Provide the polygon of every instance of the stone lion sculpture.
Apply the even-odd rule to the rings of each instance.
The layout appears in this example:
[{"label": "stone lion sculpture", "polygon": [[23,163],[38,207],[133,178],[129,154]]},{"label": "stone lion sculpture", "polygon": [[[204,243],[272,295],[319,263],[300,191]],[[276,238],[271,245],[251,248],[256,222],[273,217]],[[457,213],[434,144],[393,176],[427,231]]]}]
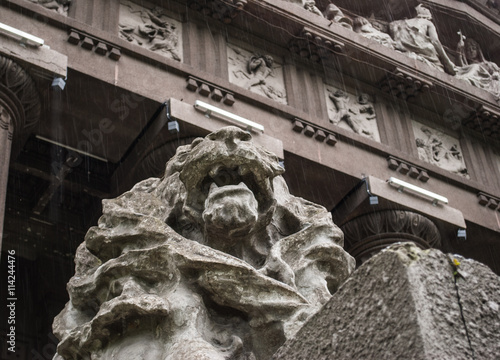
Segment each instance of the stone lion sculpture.
[{"label": "stone lion sculpture", "polygon": [[138,183],[129,191],[115,199],[103,200],[103,214],[97,226],[90,229],[75,256],[76,272],[67,285],[70,300],[54,322],[54,332],[59,340],[57,359],[267,359],[288,338],[292,336],[309,316],[319,309],[354,269],[354,259],[342,249],[343,235],[324,208],[290,194],[281,175],[284,171],[274,155],[252,143],[250,134],[235,127],[227,127],[195,140],[191,145],[179,147],[176,154],[167,164],[164,178],[151,178]]}]

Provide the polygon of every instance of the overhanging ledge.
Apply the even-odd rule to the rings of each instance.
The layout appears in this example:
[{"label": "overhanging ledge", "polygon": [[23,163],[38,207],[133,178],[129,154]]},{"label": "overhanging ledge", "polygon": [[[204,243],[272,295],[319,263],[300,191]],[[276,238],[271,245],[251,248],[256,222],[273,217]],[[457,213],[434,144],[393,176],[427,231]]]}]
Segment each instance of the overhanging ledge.
[{"label": "overhanging ledge", "polygon": [[[335,223],[340,226],[353,219],[364,214],[375,211],[394,209],[409,210],[419,213],[440,224],[448,228],[466,228],[465,220],[461,211],[446,204],[439,203],[435,206],[428,197],[423,197],[408,191],[400,192],[394,187],[390,185],[385,181],[369,175],[365,180],[366,184],[358,187],[351,192],[336,208],[332,210],[332,215]],[[379,198],[379,203],[376,205],[370,205],[369,200],[370,194]]]},{"label": "overhanging ledge", "polygon": [[51,49],[47,46],[34,47],[24,46],[17,40],[3,34],[0,34],[0,55],[5,56],[15,61],[21,65],[33,75],[36,77],[49,78],[57,77],[66,78],[67,76],[67,71],[68,57],[56,51]]}]

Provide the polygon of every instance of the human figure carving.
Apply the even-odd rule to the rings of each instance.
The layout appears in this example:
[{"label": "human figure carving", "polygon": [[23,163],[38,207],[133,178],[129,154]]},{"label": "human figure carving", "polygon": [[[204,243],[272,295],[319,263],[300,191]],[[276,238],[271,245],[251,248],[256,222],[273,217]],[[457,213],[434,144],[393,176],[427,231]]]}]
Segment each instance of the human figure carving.
[{"label": "human figure carving", "polygon": [[457,70],[456,77],[467,81],[474,86],[484,89],[494,94],[498,99],[500,96],[500,68],[496,63],[486,60],[479,45],[475,40],[468,38],[466,39],[459,31],[460,39],[457,47],[457,51],[459,55],[457,63],[459,67]]},{"label": "human figure carving", "polygon": [[273,67],[274,61],[273,57],[269,55],[263,55],[258,54],[251,56],[247,63],[247,71],[246,73],[240,70],[236,71],[235,76],[237,77],[242,76],[248,80],[242,86],[251,91],[254,88],[268,97],[274,100],[279,100],[284,98],[284,94],[273,85],[270,79],[274,77],[274,71]]},{"label": "human figure carving", "polygon": [[335,105],[336,112],[335,116],[331,121],[333,124],[338,125],[343,121],[347,124],[352,131],[358,134],[373,138],[374,140],[378,140],[378,132],[373,129],[376,125],[372,125],[369,123],[376,119],[375,111],[373,106],[370,101],[370,97],[367,93],[362,93],[357,97],[355,102],[351,100],[348,94],[342,90],[338,90],[329,94],[329,97]]},{"label": "human figure carving", "polygon": [[314,0],[305,0],[303,4],[304,8],[309,11],[315,14],[323,17],[323,13],[318,9]]},{"label": "human figure carving", "polygon": [[394,50],[396,44],[395,42],[388,33],[385,33],[375,28],[366,18],[362,17],[356,17],[353,21],[353,30],[358,33],[367,38],[377,42]]},{"label": "human figure carving", "polygon": [[391,38],[395,40],[395,49],[405,53],[412,58],[422,61],[439,70],[444,71],[452,75],[456,72],[455,66],[446,53],[439,39],[435,26],[432,22],[431,12],[420,4],[416,7],[417,15],[415,18],[394,21],[389,24]]},{"label": "human figure carving", "polygon": [[139,45],[143,46],[147,46],[149,50],[156,51],[161,51],[168,54],[175,60],[180,61],[181,59],[178,53],[178,36],[176,26],[163,19],[164,11],[159,7],[155,7],[150,10],[146,8],[142,8],[137,9],[138,5],[126,3],[121,6],[126,6],[129,10],[130,14],[139,14],[141,22],[137,22],[132,19],[121,19],[120,26],[120,35],[127,40],[131,42],[135,42]]},{"label": "human figure carving", "polygon": [[191,145],[179,147],[177,153],[167,164],[164,177],[144,180],[116,199],[103,201],[103,213],[98,226],[91,228],[77,251],[75,275],[68,284],[70,301],[54,321],[54,332],[61,341],[58,347],[58,358],[70,359],[81,358],[126,360],[133,359],[218,359],[268,359],[283,342],[294,334],[305,320],[325,303],[354,268],[354,259],[341,248],[343,240],[341,230],[332,223],[331,216],[323,207],[290,195],[282,177],[283,169],[274,155],[252,143],[250,134],[235,127],[227,127],[193,141]]},{"label": "human figure carving", "polygon": [[48,9],[53,10],[61,14],[66,15],[67,15],[68,10],[71,3],[71,0],[30,0],[31,2],[40,4],[41,5]]},{"label": "human figure carving", "polygon": [[326,7],[326,8],[323,14],[325,18],[333,22],[340,24],[340,25],[349,29],[352,30],[352,22],[350,18],[346,17],[340,9],[335,5],[331,3]]},{"label": "human figure carving", "polygon": [[416,137],[416,143],[420,159],[462,176],[468,177],[468,173],[463,160],[462,154],[457,144],[448,142],[442,137],[435,134],[432,130],[425,126],[420,128],[425,137]]}]

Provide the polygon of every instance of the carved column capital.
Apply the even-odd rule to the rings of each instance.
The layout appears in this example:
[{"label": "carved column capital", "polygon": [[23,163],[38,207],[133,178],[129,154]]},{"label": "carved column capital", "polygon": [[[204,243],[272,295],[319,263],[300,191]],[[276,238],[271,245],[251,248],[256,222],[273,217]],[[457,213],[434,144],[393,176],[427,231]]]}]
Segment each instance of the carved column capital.
[{"label": "carved column capital", "polygon": [[41,104],[39,95],[34,82],[28,73],[15,62],[5,57],[0,56],[0,251],[2,246],[3,230],[3,223],[7,190],[10,157],[16,155],[17,151],[12,148],[14,137],[21,136],[26,133],[28,129],[37,123],[40,117],[41,109]]},{"label": "carved column capital", "polygon": [[[34,82],[30,75],[18,64],[10,59],[0,56],[0,107],[2,110],[0,125],[3,130],[7,129],[9,133],[9,137],[11,140],[14,133],[22,133],[37,123],[40,117],[41,109],[41,103],[39,95]],[[10,123],[5,123],[8,117]]]},{"label": "carved column capital", "polygon": [[360,216],[344,224],[341,228],[344,233],[345,248],[350,254],[356,258],[358,264],[363,262],[379,251],[391,244],[398,242],[403,242],[412,241],[420,247],[424,249],[441,246],[441,239],[439,231],[435,224],[425,216],[410,211],[394,210],[386,210],[371,213]]}]

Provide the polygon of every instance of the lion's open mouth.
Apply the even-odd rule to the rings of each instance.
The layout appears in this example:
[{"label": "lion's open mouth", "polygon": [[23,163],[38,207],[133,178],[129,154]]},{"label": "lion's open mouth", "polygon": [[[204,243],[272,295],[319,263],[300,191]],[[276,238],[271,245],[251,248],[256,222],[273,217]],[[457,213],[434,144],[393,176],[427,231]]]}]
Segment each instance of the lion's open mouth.
[{"label": "lion's open mouth", "polygon": [[229,168],[220,165],[218,166],[214,166],[203,179],[201,183],[201,190],[206,199],[208,197],[219,196],[222,194],[228,194],[228,192],[245,191],[249,191],[255,194],[259,193],[259,187],[254,175],[249,168],[242,165]]}]

